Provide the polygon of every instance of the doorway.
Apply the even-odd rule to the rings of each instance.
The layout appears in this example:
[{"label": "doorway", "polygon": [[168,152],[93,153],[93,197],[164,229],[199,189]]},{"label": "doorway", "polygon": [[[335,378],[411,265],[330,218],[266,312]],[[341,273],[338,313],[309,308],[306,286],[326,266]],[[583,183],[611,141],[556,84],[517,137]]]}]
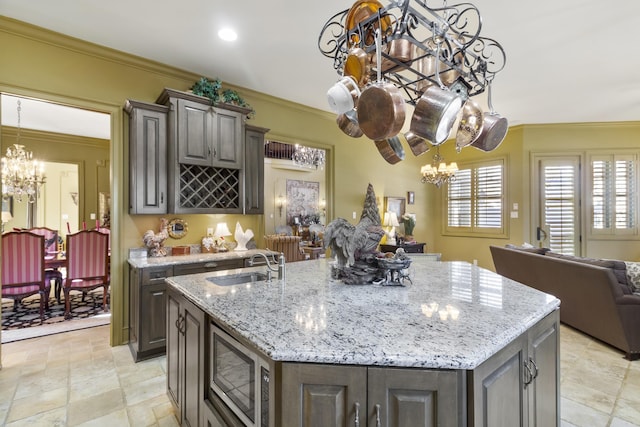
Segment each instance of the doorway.
[{"label": "doorway", "polygon": [[537,242],[539,246],[550,248],[552,251],[568,255],[580,256],[582,243],[581,228],[581,159],[579,155],[557,156],[534,155],[533,165],[534,179],[534,187],[532,193],[532,228],[532,240]]},{"label": "doorway", "polygon": [[[15,215],[11,223],[6,224],[5,231],[15,228],[26,228],[32,226],[43,226],[59,231],[59,242],[64,242],[66,234],[81,229],[85,219],[93,218],[104,207],[99,205],[99,194],[110,194],[109,169],[111,153],[111,115],[82,108],[59,104],[54,102],[2,93],[0,99],[2,108],[1,121],[3,132],[2,151],[15,142],[23,145],[40,160],[44,161],[46,179],[36,203],[30,204],[25,201],[13,205]],[[35,326],[27,329],[43,328],[39,331],[23,332],[26,338],[61,332],[87,326],[83,320],[75,322],[60,321],[43,326]],[[110,315],[89,321],[92,325],[110,323]],[[10,340],[8,331],[3,331],[2,342]],[[93,228],[92,221],[87,228]],[[18,100],[20,107],[16,108]]]}]

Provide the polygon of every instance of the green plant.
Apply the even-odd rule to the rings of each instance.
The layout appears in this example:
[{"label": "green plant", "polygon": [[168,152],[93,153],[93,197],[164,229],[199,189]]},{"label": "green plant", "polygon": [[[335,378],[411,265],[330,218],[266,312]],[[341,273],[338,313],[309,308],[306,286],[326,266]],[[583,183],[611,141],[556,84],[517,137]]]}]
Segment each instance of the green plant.
[{"label": "green plant", "polygon": [[206,97],[210,99],[212,105],[219,102],[231,104],[250,109],[252,111],[247,115],[252,118],[255,114],[255,110],[238,94],[238,92],[232,89],[226,89],[220,93],[222,88],[221,81],[217,78],[211,81],[204,77],[201,77],[190,89],[194,94]]},{"label": "green plant", "polygon": [[210,82],[206,77],[201,77],[191,88],[192,92],[197,95],[202,96],[209,98],[212,104],[218,102],[220,98],[219,92],[221,88],[221,83],[219,79],[216,79]]}]

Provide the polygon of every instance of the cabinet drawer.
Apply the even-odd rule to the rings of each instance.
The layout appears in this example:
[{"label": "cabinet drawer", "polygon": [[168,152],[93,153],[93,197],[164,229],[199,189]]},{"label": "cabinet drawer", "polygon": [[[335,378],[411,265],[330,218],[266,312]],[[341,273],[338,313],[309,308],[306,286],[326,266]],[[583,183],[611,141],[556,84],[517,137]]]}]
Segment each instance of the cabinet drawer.
[{"label": "cabinet drawer", "polygon": [[158,267],[146,268],[142,269],[142,284],[148,284],[158,282],[164,282],[164,279],[167,277],[173,276],[173,266],[166,266],[164,267]]},{"label": "cabinet drawer", "polygon": [[202,273],[204,272],[240,268],[244,267],[244,263],[242,259],[228,259],[226,260],[217,260],[188,264],[183,264],[174,266],[173,272],[175,276]]}]

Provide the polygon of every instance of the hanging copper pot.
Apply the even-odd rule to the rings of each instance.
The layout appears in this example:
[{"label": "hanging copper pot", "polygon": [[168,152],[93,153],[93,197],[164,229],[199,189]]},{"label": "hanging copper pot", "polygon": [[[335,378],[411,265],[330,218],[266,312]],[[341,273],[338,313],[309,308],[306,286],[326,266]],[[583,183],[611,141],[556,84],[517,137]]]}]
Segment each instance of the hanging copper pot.
[{"label": "hanging copper pot", "polygon": [[456,134],[456,148],[459,150],[473,143],[478,138],[483,127],[483,112],[476,102],[468,98],[463,107],[459,125]]},{"label": "hanging copper pot", "polygon": [[[381,79],[381,72],[378,68],[377,74],[378,80],[368,85],[362,92],[359,98],[357,108],[357,116],[359,125],[364,134],[369,138],[373,140],[383,140],[396,135],[400,132],[405,120],[405,103],[399,88],[392,84]],[[381,56],[380,47],[381,39],[380,32],[376,31],[376,47],[377,63],[381,63]]]},{"label": "hanging copper pot", "polygon": [[414,155],[418,156],[427,152],[431,148],[427,141],[423,138],[417,135],[411,131],[407,131],[404,135]]},{"label": "hanging copper pot", "polygon": [[429,87],[423,94],[416,104],[414,113],[412,119],[410,129],[413,133],[427,140],[433,145],[439,145],[446,141],[456,119],[458,113],[462,107],[462,99],[456,94],[448,90],[438,87],[434,85]]},{"label": "hanging copper pot", "polygon": [[357,117],[355,110],[351,110],[338,116],[336,121],[340,129],[346,134],[351,137],[356,138],[362,137],[363,133],[358,124]]},{"label": "hanging copper pot", "polygon": [[371,65],[371,60],[368,54],[362,48],[356,47],[350,49],[344,64],[344,75],[352,77],[361,89],[369,82]]},{"label": "hanging copper pot", "polygon": [[330,88],[327,93],[327,97],[330,108],[337,114],[342,114],[353,109],[357,102],[360,95],[360,90],[355,80],[349,76],[344,76]]},{"label": "hanging copper pot", "polygon": [[500,145],[506,136],[508,129],[508,123],[507,119],[496,113],[484,113],[484,121],[482,129],[478,137],[471,145],[472,146],[482,151],[487,152],[494,150]]},{"label": "hanging copper pot", "polygon": [[401,161],[405,158],[405,154],[400,140],[398,136],[394,136],[383,140],[376,140],[375,144],[378,150],[383,157],[387,162],[391,164],[395,164]]}]

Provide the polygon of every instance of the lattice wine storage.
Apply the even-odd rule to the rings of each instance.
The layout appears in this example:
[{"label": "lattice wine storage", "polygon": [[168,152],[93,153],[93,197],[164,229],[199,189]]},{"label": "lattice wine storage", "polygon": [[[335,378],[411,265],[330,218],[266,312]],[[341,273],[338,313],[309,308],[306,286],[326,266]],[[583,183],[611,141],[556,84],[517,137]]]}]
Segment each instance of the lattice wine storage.
[{"label": "lattice wine storage", "polygon": [[241,208],[240,189],[240,170],[223,168],[207,167],[185,164],[180,164],[180,209],[237,209]]}]

